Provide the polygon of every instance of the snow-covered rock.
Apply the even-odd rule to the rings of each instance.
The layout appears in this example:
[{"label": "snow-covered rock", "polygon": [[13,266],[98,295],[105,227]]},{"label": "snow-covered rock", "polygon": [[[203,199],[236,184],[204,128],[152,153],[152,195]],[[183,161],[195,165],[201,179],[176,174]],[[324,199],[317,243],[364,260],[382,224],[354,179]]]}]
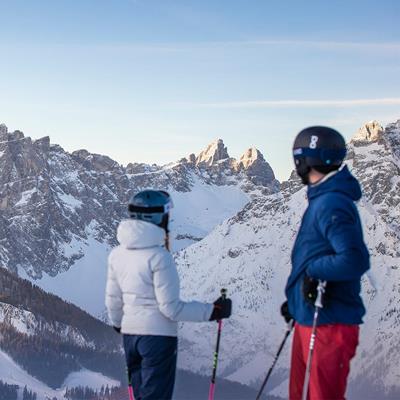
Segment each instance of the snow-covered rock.
[{"label": "snow-covered rock", "polygon": [[274,172],[268,163],[267,163],[262,154],[259,150],[253,147],[248,149],[240,158],[238,162],[236,167],[239,171],[243,170],[248,177],[254,184],[259,185],[271,185],[271,182],[276,182],[278,189],[278,184],[275,178]]},{"label": "snow-covered rock", "polygon": [[[161,167],[130,164],[126,169],[108,157],[81,150],[69,154],[57,145],[51,145],[48,137],[33,141],[18,130],[10,134],[4,124],[2,130],[5,136],[0,144],[0,239],[2,243],[0,251],[0,263],[15,271],[23,269],[31,278],[40,279],[46,272],[50,277],[67,270],[83,257],[82,246],[93,238],[108,247],[116,244],[115,233],[118,222],[126,216],[126,204],[132,194],[142,189],[151,187],[168,190],[177,197],[186,197],[189,205],[195,204],[190,198],[201,197],[204,203],[197,201],[198,209],[182,207],[175,217],[175,223],[179,228],[175,230],[177,242],[183,237],[203,238],[219,222],[239,211],[248,200],[252,191],[257,191],[257,185],[263,190],[277,190],[273,175],[270,181],[264,180],[255,184],[245,175],[218,163],[228,154],[221,140],[213,143],[197,157],[202,168],[187,162],[179,162]],[[196,218],[189,224],[190,215],[197,215],[208,209],[212,216],[209,223]],[[233,198],[234,207],[226,206],[225,197]],[[183,240],[175,249],[179,249],[194,241]],[[214,215],[221,215],[216,222]],[[72,246],[77,241],[81,246]],[[210,157],[211,162],[205,162]]]},{"label": "snow-covered rock", "polygon": [[374,120],[369,122],[360,128],[357,133],[353,136],[352,141],[353,142],[373,142],[379,140],[384,131],[383,127],[380,125],[378,121]]},{"label": "snow-covered rock", "polygon": [[[169,190],[176,206],[172,212],[172,247],[177,251],[204,238],[218,224],[237,213],[252,197],[277,191],[279,186],[270,167],[260,153],[240,171],[235,166],[236,160],[229,158],[226,147],[220,139],[212,143],[196,157],[163,166],[130,163],[126,168],[108,157],[83,150],[68,153],[59,146],[50,143],[48,136],[38,140],[25,137],[21,131],[9,132],[6,126],[2,125],[2,139],[0,143],[0,241],[0,265],[31,279],[47,290],[51,291],[97,315],[102,312],[107,253],[116,243],[116,228],[120,220],[127,216],[126,205],[131,195],[145,188]],[[99,276],[93,285],[93,275]]]},{"label": "snow-covered rock", "polygon": [[228,159],[229,155],[226,147],[224,144],[222,139],[218,139],[208,145],[206,149],[201,152],[196,158],[196,165],[205,166],[211,166],[221,161]]}]

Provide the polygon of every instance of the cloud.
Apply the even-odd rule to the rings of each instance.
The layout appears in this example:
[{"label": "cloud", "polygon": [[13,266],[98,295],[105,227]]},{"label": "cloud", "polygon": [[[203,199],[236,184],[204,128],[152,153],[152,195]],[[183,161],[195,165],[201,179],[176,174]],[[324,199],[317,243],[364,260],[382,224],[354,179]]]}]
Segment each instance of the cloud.
[{"label": "cloud", "polygon": [[371,99],[331,100],[271,100],[249,101],[218,102],[216,103],[204,103],[192,104],[192,106],[202,108],[222,108],[226,109],[255,108],[313,108],[318,107],[322,108],[329,107],[343,108],[368,106],[383,105],[400,105],[400,98],[369,98]]},{"label": "cloud", "polygon": [[148,43],[121,43],[100,46],[101,48],[128,51],[176,51],[174,52],[201,51],[215,49],[242,48],[267,47],[275,46],[291,48],[294,47],[307,47],[321,50],[340,51],[348,50],[370,52],[383,52],[393,54],[397,54],[400,50],[400,42],[363,42],[341,41],[328,40],[320,41],[297,39],[251,39],[249,40],[213,41],[185,42],[170,42]]},{"label": "cloud", "polygon": [[[340,41],[331,41],[327,40],[323,41],[318,41],[289,39],[265,40],[261,39],[247,42],[242,42],[244,44],[265,45],[282,45],[295,46],[314,47],[318,47],[322,49],[330,49],[334,48],[341,49],[349,49],[372,50],[391,50],[396,51],[400,50],[400,43],[396,42],[362,42]],[[242,43],[240,42],[236,42],[237,44]]]}]

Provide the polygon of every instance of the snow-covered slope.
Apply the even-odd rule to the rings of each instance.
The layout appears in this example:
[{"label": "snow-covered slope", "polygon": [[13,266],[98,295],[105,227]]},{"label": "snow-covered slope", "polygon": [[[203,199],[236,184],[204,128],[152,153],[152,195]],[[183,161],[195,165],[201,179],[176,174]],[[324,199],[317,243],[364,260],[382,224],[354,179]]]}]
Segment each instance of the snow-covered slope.
[{"label": "snow-covered slope", "polygon": [[[290,267],[290,253],[302,213],[306,206],[305,190],[294,181],[283,183],[281,193],[255,199],[234,217],[223,223],[202,241],[182,251],[177,258],[184,285],[184,293],[188,298],[195,296],[212,300],[218,295],[218,288],[227,287],[234,302],[234,317],[225,324],[220,365],[222,376],[248,384],[256,384],[261,380],[284,334],[285,326],[279,314],[279,307],[284,299],[283,291]],[[352,366],[350,393],[356,398],[388,398],[398,398],[400,391],[398,363],[400,358],[400,285],[400,253],[398,245],[400,238],[400,121],[383,129],[374,122],[362,128],[349,145],[349,154],[347,162],[363,185],[364,197],[359,206],[364,225],[365,237],[372,256],[372,274],[378,288],[377,294],[368,280],[364,279],[363,292],[368,311],[361,333],[361,341],[357,357]],[[183,345],[180,366],[206,374],[215,333],[211,326],[186,324],[182,328]],[[280,361],[269,388],[276,388],[274,394],[285,396],[288,361],[288,350]]]},{"label": "snow-covered slope", "polygon": [[38,400],[43,400],[47,397],[53,398],[53,397],[61,394],[60,391],[54,390],[44,384],[31,376],[12,360],[7,354],[0,350],[0,379],[9,384],[14,384],[20,386],[20,393],[22,396],[22,391],[25,385],[31,390],[37,393],[38,397]]},{"label": "snow-covered slope", "polygon": [[0,350],[0,379],[4,382],[19,386],[19,394],[22,400],[22,392],[25,385],[30,391],[37,393],[37,400],[43,400],[57,398],[57,400],[61,400],[64,398],[65,388],[71,388],[81,386],[86,386],[95,389],[100,389],[103,385],[105,388],[108,384],[109,387],[119,386],[120,382],[104,376],[104,375],[87,370],[83,370],[72,373],[68,376],[60,389],[52,389],[38,380],[34,378],[25,371],[17,364],[7,354]]},{"label": "snow-covered slope", "polygon": [[1,267],[0,272],[0,292],[1,296],[0,309],[0,380],[9,384],[16,384],[23,389],[25,385],[42,399],[46,395],[62,399],[64,394],[63,388],[77,386],[79,382],[86,382],[85,386],[95,389],[100,385],[119,386],[119,382],[124,376],[124,362],[120,339],[111,328],[73,305],[32,285],[29,281],[19,278]]},{"label": "snow-covered slope", "polygon": [[107,253],[116,243],[116,227],[120,220],[126,216],[126,204],[132,194],[144,188],[157,188],[167,190],[172,194],[175,205],[172,215],[172,247],[175,252],[204,238],[217,224],[237,213],[254,195],[275,192],[280,188],[270,167],[259,151],[253,150],[248,156],[242,156],[239,162],[229,156],[226,147],[220,139],[211,144],[197,156],[192,155],[177,162],[163,166],[139,164],[130,164],[124,167],[106,156],[92,154],[85,150],[68,153],[59,146],[51,144],[48,137],[33,141],[19,131],[9,132],[5,125],[0,125],[0,239],[2,243],[0,250],[0,264],[33,280],[46,290],[53,292],[97,315],[103,311],[103,300]]},{"label": "snow-covered slope", "polygon": [[110,387],[120,387],[120,382],[105,376],[103,374],[94,372],[86,369],[82,369],[82,370],[69,374],[63,383],[62,388],[72,388],[81,386],[82,387],[88,387],[95,390],[100,390],[102,386],[106,387],[107,385]]}]

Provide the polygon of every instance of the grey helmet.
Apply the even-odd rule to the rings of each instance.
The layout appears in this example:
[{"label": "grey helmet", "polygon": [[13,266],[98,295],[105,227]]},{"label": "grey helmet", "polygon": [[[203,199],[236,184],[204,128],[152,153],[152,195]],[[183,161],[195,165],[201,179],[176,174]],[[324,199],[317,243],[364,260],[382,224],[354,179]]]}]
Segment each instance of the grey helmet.
[{"label": "grey helmet", "polygon": [[160,190],[144,190],[131,197],[128,204],[128,210],[130,218],[145,221],[156,225],[164,229],[168,233],[169,212],[174,205],[170,196],[167,192]]}]

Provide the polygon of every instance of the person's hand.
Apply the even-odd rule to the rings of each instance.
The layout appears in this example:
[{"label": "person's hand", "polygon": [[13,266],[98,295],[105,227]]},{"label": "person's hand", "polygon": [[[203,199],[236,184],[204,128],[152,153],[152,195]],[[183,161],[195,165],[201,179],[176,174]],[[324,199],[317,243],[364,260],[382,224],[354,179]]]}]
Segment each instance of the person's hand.
[{"label": "person's hand", "polygon": [[221,296],[214,303],[214,308],[210,318],[210,321],[219,320],[223,319],[228,318],[231,316],[232,308],[232,303],[231,299],[225,298]]},{"label": "person's hand", "polygon": [[285,319],[286,323],[288,323],[293,320],[293,316],[290,314],[288,306],[288,301],[285,301],[281,306],[280,312],[284,319]]},{"label": "person's hand", "polygon": [[312,305],[314,305],[317,297],[318,292],[317,290],[318,284],[318,280],[314,279],[307,275],[305,275],[303,281],[302,286],[303,296],[306,302]]},{"label": "person's hand", "polygon": [[119,335],[121,332],[121,327],[119,327],[113,326],[113,328]]}]

